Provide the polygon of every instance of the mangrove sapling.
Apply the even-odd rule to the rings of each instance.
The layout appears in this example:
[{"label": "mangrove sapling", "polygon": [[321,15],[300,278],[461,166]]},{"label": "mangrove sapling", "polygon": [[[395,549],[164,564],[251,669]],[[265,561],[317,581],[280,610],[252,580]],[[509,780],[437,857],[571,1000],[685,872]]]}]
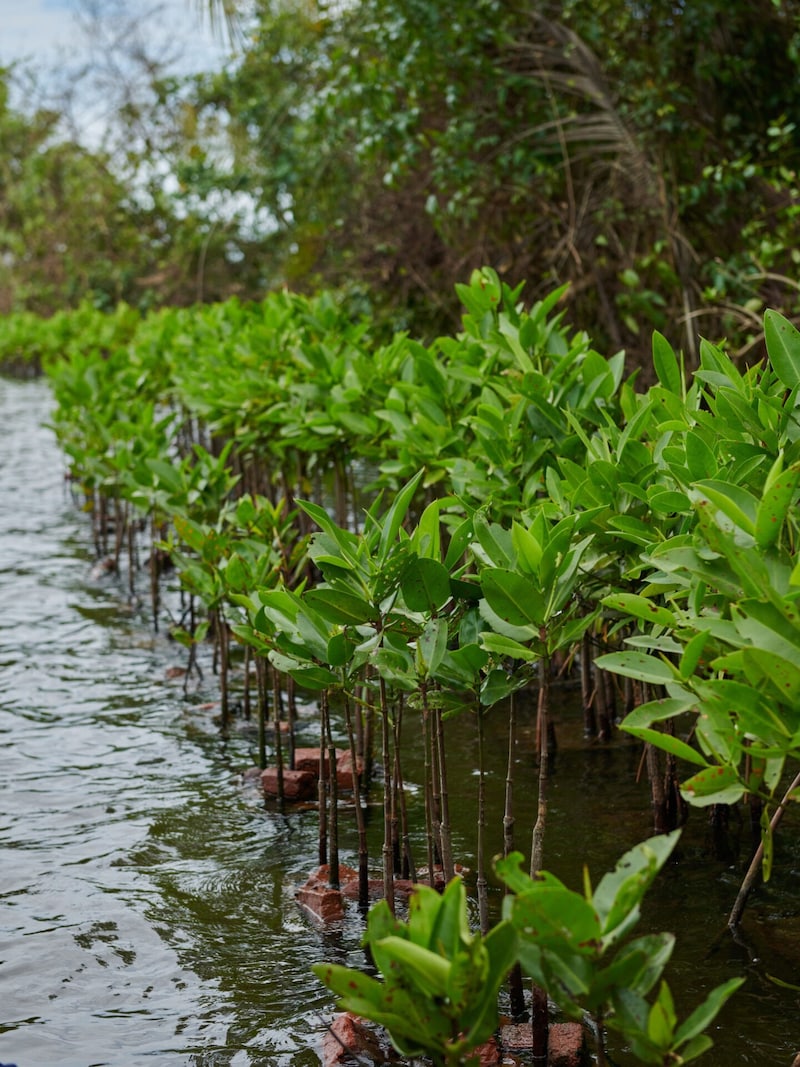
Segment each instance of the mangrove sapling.
[{"label": "mangrove sapling", "polygon": [[384,823],[384,834],[382,848],[383,880],[383,894],[390,909],[394,914],[394,860],[392,842],[393,801],[392,778],[392,766],[390,748],[389,709],[385,678],[379,673],[378,681],[379,701],[379,710],[381,722],[381,751],[384,799],[383,805]]},{"label": "mangrove sapling", "polygon": [[416,870],[411,847],[408,814],[401,759],[402,746],[401,741],[404,703],[402,693],[400,693],[395,707],[393,726],[394,762],[392,787],[394,794],[395,817],[394,824],[396,829],[398,821],[397,814],[399,810],[399,839],[395,843],[395,868],[403,879],[416,881]]},{"label": "mangrove sapling", "polygon": [[[550,668],[554,652],[569,649],[593,623],[597,612],[586,615],[574,594],[580,578],[580,563],[592,540],[592,535],[577,540],[578,528],[574,515],[552,524],[541,507],[527,527],[515,521],[509,531],[476,515],[474,527],[477,540],[472,549],[482,566],[479,575],[484,598],[480,603],[481,615],[494,631],[481,633],[482,646],[491,654],[514,658],[522,663],[538,663],[537,744],[539,758],[537,815],[532,833],[531,856],[531,878],[543,868],[543,853],[546,825],[549,751],[550,743],[549,714]],[[535,1064],[547,1063],[549,1022],[546,991],[536,982],[532,988],[532,1055]]]},{"label": "mangrove sapling", "polygon": [[452,836],[450,819],[449,796],[445,739],[444,732],[444,718],[440,707],[433,707],[433,734],[436,758],[436,770],[438,774],[439,786],[440,830],[441,852],[443,876],[446,882],[453,878],[455,871],[452,844]]},{"label": "mangrove sapling", "polygon": [[[697,528],[692,538],[676,545],[667,544],[650,554],[652,588],[670,588],[674,607],[652,604],[665,631],[639,637],[638,647],[650,647],[657,656],[631,650],[604,657],[604,666],[633,679],[667,686],[668,698],[647,702],[626,718],[623,728],[699,768],[681,787],[682,796],[696,806],[738,802],[746,794],[759,793],[766,804],[776,804],[785,774],[800,755],[800,630],[797,617],[797,596],[800,574],[792,548],[781,543],[783,529],[790,523],[800,479],[800,461],[784,468],[781,456],[773,464],[758,496],[739,485],[718,480],[700,482],[692,492],[697,512]],[[657,729],[658,724],[686,713],[693,714],[693,745]],[[643,612],[651,600],[643,595],[627,604],[630,612]],[[771,838],[770,821],[762,816],[761,835],[765,852]],[[676,663],[661,654],[665,639],[673,642]],[[797,365],[800,372],[800,334]],[[738,907],[731,916],[738,920]]]},{"label": "mangrove sapling", "polygon": [[[661,977],[674,947],[674,936],[665,932],[626,940],[640,916],[642,899],[679,840],[679,831],[651,838],[631,849],[621,858],[613,872],[606,873],[593,891],[586,872],[583,894],[571,891],[553,875],[544,871],[534,880],[522,870],[523,857],[517,852],[497,863],[497,873],[514,894],[504,899],[504,918],[513,924],[518,934],[518,956],[525,970],[567,1016],[585,1023],[587,1016],[594,1021],[597,1064],[602,1067],[609,1062],[606,1047],[606,1029],[616,1031],[640,1062],[664,1066],[695,1060],[713,1044],[704,1032],[727,1000],[745,980],[737,977],[719,986],[679,1026],[668,985]],[[660,981],[659,991],[653,1003],[646,999]]]},{"label": "mangrove sapling", "polygon": [[410,897],[407,923],[396,920],[386,900],[379,901],[369,912],[364,942],[383,978],[374,978],[352,968],[321,963],[311,969],[335,994],[340,1007],[386,1027],[396,1049],[406,1057],[429,1056],[435,1067],[463,1067],[476,1062],[473,1052],[492,1035],[497,1025],[497,994],[515,956],[516,935],[510,922],[500,922],[485,937],[469,929],[465,887],[459,878],[453,879],[442,894],[421,884]]}]

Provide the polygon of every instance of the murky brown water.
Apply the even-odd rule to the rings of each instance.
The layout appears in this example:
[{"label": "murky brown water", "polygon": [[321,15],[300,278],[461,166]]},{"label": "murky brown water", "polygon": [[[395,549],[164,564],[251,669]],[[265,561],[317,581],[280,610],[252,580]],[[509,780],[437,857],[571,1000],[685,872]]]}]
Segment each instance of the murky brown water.
[{"label": "murky brown water", "polygon": [[[46,383],[0,381],[0,730],[2,736],[0,842],[0,1061],[24,1067],[177,1067],[315,1066],[331,1000],[308,969],[320,957],[357,962],[360,925],[354,913],[340,931],[322,933],[296,909],[291,891],[316,861],[316,816],[311,810],[280,815],[265,810],[258,794],[241,788],[237,774],[253,760],[254,740],[246,731],[222,740],[205,703],[214,698],[213,683],[186,699],[166,670],[183,662],[180,650],[151,632],[144,614],[129,608],[124,584],[112,575],[94,578],[87,522],[64,490],[62,459],[50,432],[41,427],[51,405]],[[750,979],[719,1020],[716,1048],[700,1061],[710,1067],[734,1064],[788,1065],[800,1043],[800,995],[772,984],[768,975],[800,985],[800,849],[797,812],[788,818],[777,853],[775,877],[749,908],[739,944],[719,936],[738,885],[741,869],[709,858],[704,814],[697,812],[684,835],[681,860],[670,868],[650,899],[645,923],[678,933],[678,948],[667,977],[685,1011],[713,984],[743,972]],[[553,779],[545,864],[577,888],[585,860],[595,879],[627,848],[650,832],[646,788],[635,783],[636,748],[585,749],[566,701],[561,748]],[[474,739],[467,719],[451,741],[456,840],[468,865],[475,848]],[[498,811],[505,771],[503,716],[495,716],[490,787]],[[523,730],[517,773],[533,783],[534,761]],[[535,788],[520,788],[519,827],[528,827]],[[502,845],[498,817],[490,850]],[[352,862],[353,838],[348,838],[342,859]],[[411,792],[412,820],[419,802]],[[528,850],[527,829],[518,844]]]}]

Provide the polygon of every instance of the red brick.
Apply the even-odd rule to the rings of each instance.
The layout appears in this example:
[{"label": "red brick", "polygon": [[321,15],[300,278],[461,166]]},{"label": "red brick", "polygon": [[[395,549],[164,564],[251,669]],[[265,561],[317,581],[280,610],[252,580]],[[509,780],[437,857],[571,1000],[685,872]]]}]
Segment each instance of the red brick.
[{"label": "red brick", "polygon": [[[348,790],[352,790],[354,787],[351,755],[349,750],[345,750],[337,759],[337,783],[340,788]],[[364,772],[364,762],[361,757],[357,757],[357,768],[359,777],[363,776]]]},{"label": "red brick", "polygon": [[343,1064],[352,1063],[355,1056],[366,1057],[368,1062],[379,1064],[401,1063],[400,1059],[382,1043],[377,1033],[356,1016],[351,1013],[343,1013],[334,1019],[324,1037],[322,1045],[322,1067],[342,1067]]},{"label": "red brick", "polygon": [[[283,775],[284,798],[294,800],[306,800],[315,795],[317,786],[315,775],[308,771],[291,770],[284,768]],[[277,768],[268,768],[261,773],[261,780],[264,793],[268,796],[278,796],[278,775]]]},{"label": "red brick", "polygon": [[[318,778],[320,775],[320,748],[309,747],[311,748],[296,748],[294,754],[294,765],[296,770],[307,771],[311,772]],[[324,773],[328,774],[328,761],[327,757],[323,762]]]},{"label": "red brick", "polygon": [[[548,1061],[549,1067],[581,1067],[586,1061],[585,1036],[582,1026],[578,1023],[552,1023],[549,1030],[549,1052]],[[529,1022],[515,1025],[507,1025],[502,1028],[501,1039],[504,1048],[519,1051],[529,1050],[531,1046],[531,1027]]]}]

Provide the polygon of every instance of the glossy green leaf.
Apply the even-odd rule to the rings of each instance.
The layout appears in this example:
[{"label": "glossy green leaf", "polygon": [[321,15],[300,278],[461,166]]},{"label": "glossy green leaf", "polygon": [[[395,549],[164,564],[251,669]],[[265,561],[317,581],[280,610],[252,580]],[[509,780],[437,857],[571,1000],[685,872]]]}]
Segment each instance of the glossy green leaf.
[{"label": "glossy green leaf", "polygon": [[391,505],[382,520],[379,548],[379,555],[381,559],[386,559],[405,519],[411,503],[424,474],[424,470],[419,470],[396,495]]},{"label": "glossy green leaf", "polygon": [[430,618],[417,639],[416,652],[417,667],[421,675],[426,676],[434,674],[438,668],[447,650],[448,632],[447,620],[443,618]]},{"label": "glossy green leaf", "polygon": [[483,631],[480,636],[481,646],[487,651],[497,656],[522,660],[526,662],[534,662],[540,658],[540,653],[517,641],[489,631]]},{"label": "glossy green leaf", "polygon": [[744,785],[740,782],[736,768],[727,766],[709,766],[681,784],[681,792],[690,803],[697,806],[705,806],[716,803],[736,803],[746,791]]},{"label": "glossy green leaf", "polygon": [[800,462],[797,462],[778,475],[766,489],[758,504],[755,522],[755,539],[758,546],[763,549],[775,544],[779,537],[789,510],[795,499],[800,478]]},{"label": "glossy green leaf", "polygon": [[770,362],[782,383],[790,390],[800,385],[800,333],[789,320],[775,310],[769,309],[764,313],[764,327],[766,344]]},{"label": "glossy green leaf", "polygon": [[622,722],[621,727],[629,731],[633,727],[647,727],[653,723],[670,719],[694,708],[696,704],[696,698],[691,696],[684,698],[664,698],[642,704],[629,713]]},{"label": "glossy green leaf", "polygon": [[424,613],[437,612],[451,597],[451,582],[449,572],[438,560],[433,558],[412,556],[401,573],[400,588],[407,607],[412,611]]},{"label": "glossy green leaf", "polygon": [[689,1016],[677,1029],[675,1033],[675,1042],[679,1045],[695,1038],[713,1022],[719,1011],[731,996],[737,990],[744,984],[745,978],[737,977],[729,980],[716,987],[708,996]]},{"label": "glossy green leaf", "polygon": [[304,592],[304,600],[325,619],[337,625],[357,625],[378,621],[379,613],[369,602],[354,594],[337,589],[317,587]]},{"label": "glossy green leaf", "polygon": [[614,870],[604,875],[594,892],[592,901],[599,917],[605,944],[614,942],[633,925],[638,918],[641,902],[648,888],[673,851],[680,836],[680,830],[671,833],[655,836],[635,846],[623,855],[617,863]]},{"label": "glossy green leaf", "polygon": [[624,720],[620,727],[644,742],[648,742],[665,751],[696,765],[707,767],[707,761],[701,754],[680,739],[651,728],[645,727],[627,726]]},{"label": "glossy green leaf", "polygon": [[615,610],[642,620],[648,623],[665,627],[674,628],[677,623],[676,615],[664,606],[656,604],[651,600],[641,595],[620,593],[611,595],[602,599],[602,604]]},{"label": "glossy green leaf", "polygon": [[620,652],[603,655],[597,658],[596,663],[602,669],[653,684],[665,684],[678,680],[677,671],[663,659],[637,652]]},{"label": "glossy green leaf", "polygon": [[709,631],[703,630],[693,635],[684,648],[679,663],[679,672],[683,680],[690,678],[695,672],[701,660],[708,641]]},{"label": "glossy green leaf", "polygon": [[747,533],[754,535],[758,505],[755,497],[745,489],[735,484],[711,479],[696,482],[696,491],[706,497],[725,515],[737,526]]},{"label": "glossy green leaf", "polygon": [[657,377],[663,386],[669,391],[678,395],[682,395],[682,381],[680,368],[674,350],[667,340],[658,330],[653,332],[652,343],[653,362]]},{"label": "glossy green leaf", "polygon": [[480,576],[481,586],[485,599],[501,619],[515,626],[531,625],[542,626],[545,620],[545,603],[542,594],[531,579],[511,571],[485,567]]}]

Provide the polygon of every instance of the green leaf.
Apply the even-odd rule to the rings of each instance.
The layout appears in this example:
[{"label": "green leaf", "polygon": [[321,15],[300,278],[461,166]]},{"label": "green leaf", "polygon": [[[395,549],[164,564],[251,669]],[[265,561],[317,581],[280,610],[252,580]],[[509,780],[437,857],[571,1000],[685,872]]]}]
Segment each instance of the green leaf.
[{"label": "green leaf", "polygon": [[395,983],[390,987],[380,981],[357,970],[334,964],[321,964],[313,964],[311,970],[337,996],[340,1007],[386,1027],[395,1042],[406,1055],[423,1055],[427,1050],[423,1042],[428,1030],[423,1023],[414,997]]},{"label": "green leaf", "polygon": [[424,996],[437,997],[444,997],[446,993],[451,963],[437,953],[404,938],[391,935],[372,945],[374,952],[375,945],[385,954],[398,963],[408,976],[410,981]]},{"label": "green leaf", "polygon": [[520,659],[526,662],[535,662],[540,658],[540,654],[529,647],[514,640],[489,631],[483,631],[480,635],[481,646],[489,652],[504,658]]},{"label": "green leaf", "polygon": [[776,543],[796,493],[800,474],[800,460],[788,468],[775,478],[766,490],[758,504],[755,523],[755,540],[760,549],[766,548]]},{"label": "green leaf", "polygon": [[717,457],[701,435],[696,431],[690,431],[686,433],[684,441],[686,457],[686,463],[690,473],[694,479],[712,478],[717,474],[718,468]]},{"label": "green leaf", "polygon": [[335,634],[329,639],[327,647],[327,662],[331,667],[340,668],[345,667],[350,661],[355,650],[355,644],[348,638],[344,632]]},{"label": "green leaf", "polygon": [[447,570],[438,560],[433,558],[412,556],[401,573],[400,588],[407,607],[412,611],[424,613],[436,612],[450,599],[451,591],[450,575]]},{"label": "green leaf", "polygon": [[800,385],[800,333],[789,320],[775,310],[769,309],[764,313],[764,327],[766,344],[771,365],[786,388],[791,390]]},{"label": "green leaf", "polygon": [[667,720],[694,708],[696,704],[696,698],[690,696],[686,698],[664,698],[642,704],[629,713],[623,721],[621,727],[629,731],[631,727],[648,727],[655,722]]},{"label": "green leaf", "polygon": [[620,727],[632,735],[688,762],[704,767],[708,766],[707,760],[698,752],[680,739],[653,729],[642,727],[628,726],[624,720]]},{"label": "green leaf", "polygon": [[680,658],[679,671],[682,679],[686,680],[693,675],[700,661],[708,640],[709,631],[705,630],[695,634],[687,643]]},{"label": "green leaf", "polygon": [[675,943],[674,935],[666,933],[641,936],[620,947],[611,965],[600,971],[592,987],[592,996],[594,1004],[600,1003],[598,998],[610,998],[613,990],[620,987],[634,991],[641,996],[646,996],[659,979],[672,954]]},{"label": "green leaf", "polygon": [[[331,518],[325,509],[309,501],[298,500],[297,503],[331,540],[331,548],[335,547],[341,555],[342,565],[346,564],[350,568],[355,568],[359,565],[356,551],[358,540],[352,533],[339,527]],[[316,539],[312,537],[312,547]]]},{"label": "green leaf", "polygon": [[542,546],[530,530],[525,529],[520,523],[514,522],[512,526],[512,540],[517,556],[519,569],[524,573],[532,575],[538,574],[540,563],[542,559]]},{"label": "green leaf", "polygon": [[504,670],[495,669],[488,672],[480,689],[480,701],[483,706],[490,707],[502,700],[525,685],[529,678],[521,669],[508,675]]},{"label": "green leaf", "polygon": [[696,806],[706,806],[716,803],[736,803],[744,794],[745,786],[739,779],[737,768],[728,766],[710,766],[699,772],[681,785],[681,792],[690,803]]},{"label": "green leaf", "polygon": [[673,1043],[674,1028],[677,1021],[672,995],[666,982],[662,981],[657,999],[651,1008],[648,1018],[647,1037],[655,1046],[665,1051],[669,1051]]},{"label": "green leaf", "polygon": [[748,534],[754,535],[758,505],[754,496],[739,485],[712,479],[695,482],[695,496],[701,493],[737,526]]},{"label": "green leaf", "polygon": [[653,624],[671,628],[675,628],[677,620],[673,612],[663,606],[655,604],[652,600],[637,594],[626,594],[622,593],[608,596],[602,599],[602,604],[615,610]]},{"label": "green leaf", "polygon": [[603,655],[597,658],[596,664],[603,669],[652,684],[666,684],[678,680],[677,672],[671,665],[662,659],[636,652],[620,652]]},{"label": "green leaf", "polygon": [[440,519],[439,519],[442,501],[437,498],[425,508],[411,538],[413,547],[418,556],[439,560],[441,551]]},{"label": "green leaf", "polygon": [[386,559],[395,541],[423,475],[425,470],[419,470],[397,494],[382,521],[382,525],[379,546],[379,555],[382,561]]},{"label": "green leaf", "polygon": [[417,667],[422,676],[430,676],[437,670],[447,649],[448,633],[447,619],[442,618],[431,618],[427,622],[422,632],[417,639],[416,651]]},{"label": "green leaf", "polygon": [[731,979],[715,988],[708,996],[677,1029],[674,1036],[676,1047],[695,1038],[712,1023],[717,1014],[727,1001],[743,984],[745,980],[742,976]]},{"label": "green leaf", "polygon": [[488,522],[482,514],[475,516],[473,528],[477,543],[472,546],[473,553],[488,567],[514,567],[516,563],[516,552],[513,546],[511,533],[498,524]]},{"label": "green leaf", "polygon": [[593,905],[580,894],[561,886],[540,882],[534,882],[528,891],[516,896],[512,905],[511,918],[521,940],[531,939],[541,950],[545,948],[565,957],[572,954],[592,955],[598,951],[602,932],[600,922]]},{"label": "green leaf", "polygon": [[682,396],[682,384],[680,368],[673,348],[662,334],[657,330],[653,332],[652,345],[654,369],[661,384],[672,393]]},{"label": "green leaf", "polygon": [[306,591],[303,595],[303,599],[326,620],[337,625],[358,625],[378,621],[379,613],[370,603],[354,594],[337,589],[320,587]]},{"label": "green leaf", "polygon": [[668,834],[658,835],[636,845],[621,857],[613,871],[604,875],[594,892],[592,902],[599,916],[605,942],[610,943],[623,935],[638,919],[640,905],[645,893],[676,846],[681,832],[677,830]]},{"label": "green leaf", "polygon": [[501,619],[515,626],[530,625],[542,626],[545,621],[545,604],[541,593],[537,587],[529,578],[511,571],[494,568],[485,568],[480,575],[481,586],[485,599]]}]

